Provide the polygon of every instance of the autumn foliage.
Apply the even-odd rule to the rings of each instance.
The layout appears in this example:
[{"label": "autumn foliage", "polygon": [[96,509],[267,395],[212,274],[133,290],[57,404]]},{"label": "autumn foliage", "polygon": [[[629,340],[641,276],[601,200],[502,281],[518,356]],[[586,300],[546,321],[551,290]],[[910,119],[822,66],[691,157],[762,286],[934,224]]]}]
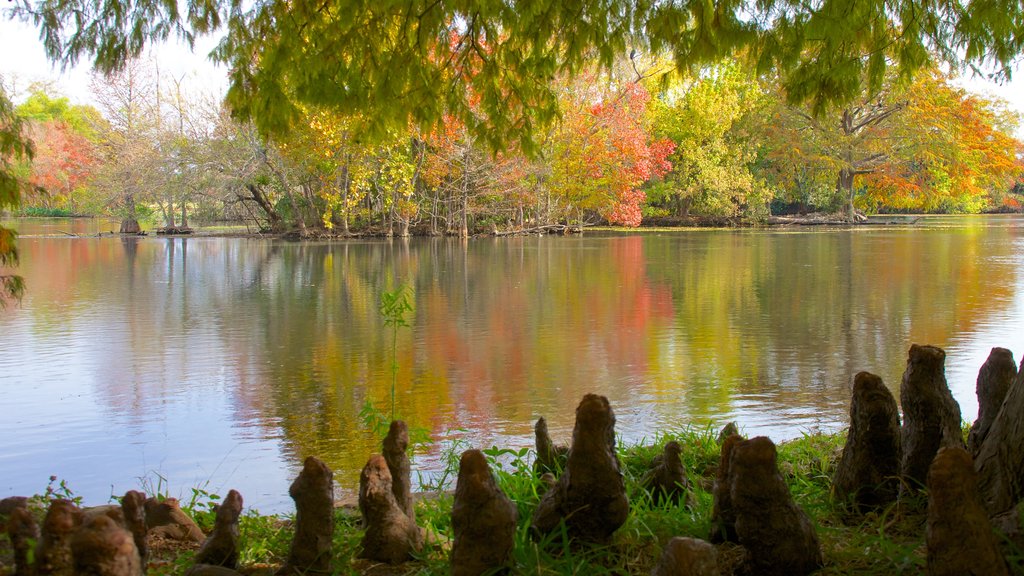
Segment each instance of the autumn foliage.
[{"label": "autumn foliage", "polygon": [[897,210],[978,212],[1011,189],[1022,168],[1016,156],[1020,143],[1011,136],[1010,118],[991,102],[956,87],[945,76],[934,74],[914,83],[911,88],[900,135],[907,151],[900,157],[896,157],[866,178],[863,204],[868,207],[884,207]]},{"label": "autumn foliage", "polygon": [[75,191],[87,182],[98,161],[93,145],[86,137],[75,131],[66,123],[60,120],[54,119],[31,124],[30,132],[36,146],[36,155],[32,164],[30,182],[47,193],[50,200],[62,205],[67,204],[73,209]]},{"label": "autumn foliage", "polygon": [[655,139],[644,122],[646,107],[651,98],[649,92],[639,83],[627,83],[618,93],[598,94],[581,81],[566,95],[562,122],[552,140],[550,187],[578,211],[593,210],[609,222],[629,226],[638,226],[641,221],[641,206],[647,197],[642,185],[653,178],[665,175],[672,167],[668,159],[676,144],[667,138]]}]

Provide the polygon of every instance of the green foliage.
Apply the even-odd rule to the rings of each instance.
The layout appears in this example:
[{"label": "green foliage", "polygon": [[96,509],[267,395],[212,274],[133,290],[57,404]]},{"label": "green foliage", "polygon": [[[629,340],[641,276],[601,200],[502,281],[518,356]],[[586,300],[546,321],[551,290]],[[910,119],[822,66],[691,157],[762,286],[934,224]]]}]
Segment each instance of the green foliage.
[{"label": "green foliage", "polygon": [[756,171],[760,155],[760,142],[756,137],[761,133],[767,109],[773,102],[771,97],[748,72],[733,62],[724,62],[704,70],[699,75],[685,81],[678,80],[666,86],[660,98],[653,103],[650,113],[656,132],[676,143],[675,152],[669,157],[674,169],[649,192],[653,204],[681,216],[693,213],[728,217],[741,216],[756,218],[767,216],[767,205],[775,192]]},{"label": "green foliage", "polygon": [[538,151],[534,136],[558,115],[557,99],[549,81],[558,74],[571,74],[593,60],[609,68],[615,57],[638,45],[654,54],[670,53],[681,70],[694,70],[738,53],[763,73],[783,71],[787,97],[792,103],[809,102],[816,113],[880,89],[887,69],[906,79],[936,57],[955,65],[990,65],[998,76],[1008,77],[1024,43],[1024,8],[1018,0],[992,0],[981,7],[965,2],[826,0],[811,3],[780,0],[709,2],[636,2],[630,0],[518,3],[475,1],[452,3],[412,0],[370,3],[341,0],[318,2],[274,0],[248,5],[236,1],[192,0],[181,3],[152,0],[19,0],[12,13],[39,26],[48,57],[69,66],[88,56],[102,73],[118,70],[150,44],[174,36],[191,45],[197,36],[226,28],[226,36],[213,55],[232,70],[228,101],[237,117],[254,120],[264,133],[283,133],[296,123],[301,105],[310,104],[362,115],[360,132],[372,140],[411,123],[426,127],[439,123],[446,113],[457,117],[475,138],[495,150],[513,142],[529,153]]},{"label": "green foliage", "polygon": [[52,501],[59,499],[69,500],[77,505],[81,505],[83,500],[81,496],[76,496],[65,479],[60,479],[56,476],[50,476],[48,483],[43,493],[34,495],[29,499],[38,508],[43,509],[47,508]]},{"label": "green foliage", "polygon": [[75,216],[68,209],[57,207],[29,206],[21,209],[18,215],[28,217],[40,217],[57,218],[70,217]]},{"label": "green foliage", "polygon": [[20,116],[31,121],[40,122],[55,120],[65,123],[75,132],[94,142],[99,138],[99,130],[106,122],[99,111],[92,106],[80,105],[73,105],[66,96],[51,96],[43,88],[35,87],[30,94],[16,109],[16,113]]},{"label": "green foliage", "polygon": [[281,563],[287,556],[292,535],[287,528],[287,524],[280,518],[273,516],[262,516],[252,510],[239,517],[239,530],[240,534],[239,543],[239,564],[246,565],[272,563]]},{"label": "green foliage", "polygon": [[391,291],[382,291],[378,310],[383,318],[386,326],[391,328],[392,341],[391,370],[392,375],[391,392],[391,421],[395,420],[397,375],[399,368],[397,357],[397,340],[399,328],[410,327],[407,318],[407,314],[414,313],[415,290],[412,284],[404,284]]},{"label": "green foliage", "polygon": [[372,431],[374,435],[383,438],[388,432],[391,420],[388,415],[377,408],[371,400],[367,398],[359,412],[359,417],[365,426]]},{"label": "green foliage", "polygon": [[[26,180],[16,172],[16,166],[21,162],[31,161],[34,154],[34,146],[28,137],[26,121],[17,114],[4,86],[0,81],[0,213],[10,209],[16,209],[20,204],[21,193],[29,187]],[[15,241],[16,235],[14,231],[0,226],[0,269],[14,267],[18,262],[18,253]],[[20,300],[24,290],[24,283],[22,277],[12,274],[0,274],[0,309],[4,309],[9,299]]]}]

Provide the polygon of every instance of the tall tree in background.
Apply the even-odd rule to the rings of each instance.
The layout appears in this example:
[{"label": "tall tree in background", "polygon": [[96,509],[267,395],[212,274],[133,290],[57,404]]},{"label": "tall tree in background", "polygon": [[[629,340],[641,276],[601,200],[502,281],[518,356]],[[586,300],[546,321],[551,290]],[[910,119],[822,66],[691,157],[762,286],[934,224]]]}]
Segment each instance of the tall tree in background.
[{"label": "tall tree in background", "polygon": [[141,60],[132,60],[117,72],[105,77],[95,76],[92,88],[109,123],[107,128],[101,135],[100,153],[104,161],[93,182],[98,191],[105,193],[111,205],[116,206],[122,218],[120,232],[125,233],[136,233],[141,230],[137,217],[137,202],[146,193],[157,189],[161,181],[157,131],[160,125],[156,85],[150,72]]},{"label": "tall tree in background", "polygon": [[97,164],[96,149],[99,131],[106,124],[100,112],[91,106],[73,105],[67,97],[51,95],[49,86],[32,85],[28,96],[16,109],[16,113],[28,121],[30,134],[36,145],[36,156],[28,169],[30,181],[38,193],[23,198],[28,205],[40,204],[47,208],[62,207],[73,214],[81,207],[85,186]]},{"label": "tall tree in background", "polygon": [[67,97],[53,94],[51,88],[46,85],[33,85],[29,87],[29,95],[18,105],[16,110],[19,115],[33,122],[59,121],[65,124],[74,132],[94,143],[98,137],[98,132],[105,122],[100,111],[89,105],[72,104]]},{"label": "tall tree in background", "polygon": [[[925,211],[980,212],[996,192],[1010,190],[1016,171],[1014,155],[1018,144],[1012,136],[1015,121],[999,105],[954,87],[947,76],[932,70],[907,85],[892,77],[881,92],[854,105],[833,109],[828,116],[816,117],[808,110],[783,104],[777,110],[768,133],[772,176],[791,191],[790,199],[816,204],[819,208],[836,209],[849,221],[859,217],[855,208]],[[793,198],[809,184],[813,195]],[[834,183],[830,193],[828,180]]]},{"label": "tall tree in background", "polygon": [[817,116],[809,109],[783,104],[775,114],[775,140],[780,143],[794,143],[775,148],[774,161],[782,163],[792,162],[810,167],[811,173],[821,170],[831,171],[834,184],[834,195],[826,204],[835,207],[850,222],[857,218],[854,204],[856,191],[855,181],[858,177],[873,173],[903,151],[906,140],[896,133],[900,126],[897,116],[907,105],[902,87],[892,78],[882,90],[850,105],[829,108]]},{"label": "tall tree in background", "polygon": [[669,158],[673,167],[662,183],[656,184],[649,192],[651,205],[673,216],[689,216],[691,209],[700,214],[732,217],[741,215],[755,217],[766,215],[773,191],[755,169],[761,155],[756,137],[761,134],[766,109],[770,103],[770,96],[746,70],[734,63],[724,63],[704,70],[695,77],[686,80],[675,78],[652,103],[650,112],[655,134],[671,139],[675,144],[675,150]]},{"label": "tall tree in background", "polygon": [[610,222],[627,226],[639,226],[641,219],[641,205],[647,196],[641,186],[649,180],[663,175],[672,168],[667,159],[676,145],[668,139],[652,137],[646,121],[646,109],[651,97],[644,86],[636,82],[626,82],[609,90],[600,88],[602,81],[598,76],[586,75],[569,83],[565,91],[562,119],[549,142],[552,149],[545,155],[550,165],[550,175],[546,183],[551,193],[563,202],[574,222],[582,224],[587,211],[594,212]]},{"label": "tall tree in background", "polygon": [[953,85],[948,75],[934,71],[914,81],[907,93],[906,110],[902,113],[900,138],[905,149],[901,158],[893,158],[868,176],[863,201],[868,207],[895,210],[958,212],[979,212],[990,206],[997,206],[1022,172],[1016,156],[1021,145],[1013,136],[1019,119],[1007,112],[1004,104],[971,94]]},{"label": "tall tree in background", "polygon": [[93,142],[81,134],[73,130],[71,126],[58,120],[32,123],[30,132],[36,145],[36,155],[31,166],[31,183],[45,193],[44,205],[49,205],[51,201],[65,206],[70,214],[76,214],[76,191],[85,184],[92,174],[97,162]]}]

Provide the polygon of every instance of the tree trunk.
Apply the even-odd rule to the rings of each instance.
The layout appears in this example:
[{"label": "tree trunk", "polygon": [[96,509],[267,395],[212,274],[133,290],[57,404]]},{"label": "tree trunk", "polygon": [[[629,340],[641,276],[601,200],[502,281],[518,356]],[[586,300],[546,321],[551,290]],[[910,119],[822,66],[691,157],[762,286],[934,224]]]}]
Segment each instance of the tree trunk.
[{"label": "tree trunk", "polygon": [[138,234],[141,232],[141,228],[135,216],[136,211],[136,207],[134,198],[134,194],[128,194],[125,198],[125,207],[127,215],[121,222],[119,232],[123,234]]},{"label": "tree trunk", "polygon": [[289,187],[286,184],[285,189],[285,193],[288,199],[294,219],[299,228],[301,237],[306,237],[308,234],[305,221],[294,198],[294,195]]},{"label": "tree trunk", "polygon": [[342,229],[342,234],[346,236],[350,235],[349,224],[349,201],[351,181],[349,170],[349,164],[351,157],[349,154],[345,167],[343,169],[343,177],[342,190],[343,196],[342,219],[341,225]]},{"label": "tree trunk", "polygon": [[854,190],[853,185],[855,173],[850,167],[841,169],[837,179],[837,196],[843,199],[844,204],[843,208],[843,212],[847,220],[851,222],[855,221],[854,194]]},{"label": "tree trunk", "polygon": [[1024,409],[1024,360],[1022,360],[1014,380],[994,420],[974,462],[975,469],[978,473],[979,490],[986,508],[991,516],[997,515],[1018,508],[1017,504],[1024,498],[1024,460],[1021,456],[1024,451],[1024,428],[1021,424],[1020,416]]},{"label": "tree trunk", "polygon": [[463,175],[461,201],[461,221],[459,235],[462,238],[468,238],[468,206],[469,184],[471,156],[469,147],[467,146],[464,156]]},{"label": "tree trunk", "polygon": [[186,203],[184,199],[180,202],[181,210],[181,228],[188,228],[187,212]]},{"label": "tree trunk", "polygon": [[267,217],[269,221],[271,231],[276,232],[280,232],[284,230],[284,222],[282,218],[260,189],[255,185],[246,183],[246,187],[251,194],[251,198],[257,204]]}]

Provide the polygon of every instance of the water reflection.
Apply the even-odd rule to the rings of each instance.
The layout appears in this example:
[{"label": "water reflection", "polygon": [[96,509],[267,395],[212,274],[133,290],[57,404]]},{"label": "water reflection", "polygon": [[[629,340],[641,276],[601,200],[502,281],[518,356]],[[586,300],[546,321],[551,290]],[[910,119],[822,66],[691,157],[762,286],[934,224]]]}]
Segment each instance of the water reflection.
[{"label": "water reflection", "polygon": [[[304,456],[318,454],[336,469],[338,482],[351,490],[375,441],[357,414],[367,399],[386,411],[390,392],[390,337],[375,309],[379,292],[409,281],[416,289],[413,327],[398,334],[398,411],[413,425],[428,428],[435,438],[462,436],[477,446],[530,444],[535,417],[547,415],[554,436],[568,439],[575,405],[585,392],[607,394],[616,409],[624,440],[638,440],[661,428],[736,419],[749,431],[788,439],[810,428],[843,426],[853,372],[874,370],[896,391],[911,341],[946,347],[950,382],[967,418],[975,415],[974,378],[991,345],[1024,352],[1023,220],[1005,219],[941,221],[923,228],[795,231],[712,231],[663,234],[461,240],[450,239],[303,243],[248,239],[78,238],[34,237],[23,229],[21,270],[30,286],[24,306],[0,314],[0,389],[12,417],[0,421],[0,496],[41,490],[49,474],[59,474],[91,499],[105,499],[158,474],[179,490],[202,484],[219,493],[238,487],[249,502],[267,510],[287,510],[287,482]],[[437,447],[417,458],[420,471],[441,466]]]}]

